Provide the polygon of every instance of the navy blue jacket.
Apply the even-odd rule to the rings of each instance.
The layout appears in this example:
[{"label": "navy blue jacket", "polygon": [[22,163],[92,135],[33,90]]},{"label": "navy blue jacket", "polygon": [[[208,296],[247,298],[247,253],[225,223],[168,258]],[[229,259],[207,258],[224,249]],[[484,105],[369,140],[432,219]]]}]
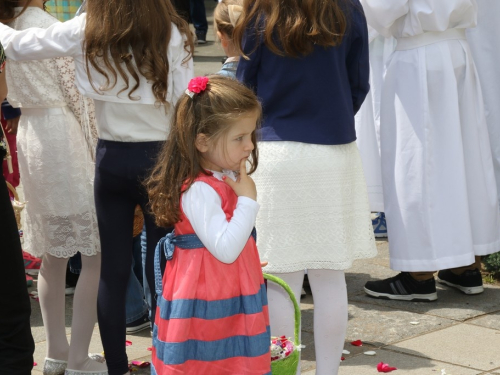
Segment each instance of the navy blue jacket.
[{"label": "navy blue jacket", "polygon": [[[351,0],[347,4],[350,11],[346,12],[350,19],[347,32],[340,46],[326,48],[316,45],[312,54],[297,58],[279,56],[271,52],[256,36],[255,29],[246,30],[242,43],[244,52],[249,56],[250,60],[241,58],[237,70],[237,78],[255,91],[262,102],[264,115],[260,139],[266,141],[294,141],[307,143],[331,145],[351,143],[356,140],[354,117],[364,100],[369,90],[369,73],[368,34],[366,20],[359,0]],[[248,55],[254,49],[253,53]]]}]

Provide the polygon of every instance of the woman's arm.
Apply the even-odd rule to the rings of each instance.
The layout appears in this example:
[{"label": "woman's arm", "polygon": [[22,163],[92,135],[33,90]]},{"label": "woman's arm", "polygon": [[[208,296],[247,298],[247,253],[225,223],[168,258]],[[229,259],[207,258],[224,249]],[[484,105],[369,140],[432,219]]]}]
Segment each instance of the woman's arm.
[{"label": "woman's arm", "polygon": [[352,13],[353,18],[352,23],[352,32],[350,36],[350,42],[349,51],[346,60],[346,64],[351,92],[354,114],[358,112],[370,88],[369,81],[369,40],[366,20],[361,10],[354,9]]},{"label": "woman's arm", "polygon": [[7,96],[8,91],[7,86],[5,74],[4,70],[6,58],[4,52],[2,45],[0,43],[0,97],[2,102]]},{"label": "woman's arm", "polygon": [[246,197],[239,197],[237,206],[230,221],[228,222],[225,214],[221,207],[221,199],[217,192],[207,184],[203,182],[195,182],[182,197],[182,208],[186,216],[189,220],[196,234],[211,254],[220,261],[227,264],[233,263],[238,257],[245,246],[249,238],[254,226],[259,207],[258,202]]},{"label": "woman's arm", "polygon": [[86,15],[84,14],[63,23],[55,23],[46,29],[38,28],[31,28],[17,31],[5,25],[0,23],[0,43],[4,46],[5,52],[9,59],[20,61],[25,60],[37,60],[68,56],[76,56],[82,54],[82,44],[83,40]]},{"label": "woman's arm", "polygon": [[262,51],[262,43],[256,38],[258,38],[254,29],[248,29],[244,35],[242,43],[243,53],[248,56],[248,59],[242,56],[239,61],[236,75],[237,79],[255,92],[257,92],[258,80],[257,74],[260,63]]}]

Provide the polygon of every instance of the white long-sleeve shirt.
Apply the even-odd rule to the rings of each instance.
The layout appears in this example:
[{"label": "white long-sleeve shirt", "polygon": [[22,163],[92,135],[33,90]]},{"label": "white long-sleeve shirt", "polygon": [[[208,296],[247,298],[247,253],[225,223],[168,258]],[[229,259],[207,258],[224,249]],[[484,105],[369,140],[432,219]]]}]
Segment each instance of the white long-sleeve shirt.
[{"label": "white long-sleeve shirt", "polygon": [[[204,182],[198,181],[193,183],[189,189],[183,194],[181,202],[184,213],[190,222],[196,234],[204,245],[213,256],[223,263],[232,263],[237,259],[248,240],[254,227],[257,214],[260,206],[256,201],[250,198],[242,196],[238,197],[238,204],[229,223],[221,206],[222,202],[220,196],[214,189]],[[215,177],[222,181],[223,174],[231,178],[235,179],[233,172],[225,171],[224,173],[217,172],[213,172]]]},{"label": "white long-sleeve shirt", "polygon": [[[166,139],[174,105],[186,88],[189,81],[193,76],[193,63],[191,59],[184,63],[187,53],[184,46],[186,39],[173,23],[167,54],[170,69],[168,82],[167,101],[170,105],[166,112],[164,106],[155,106],[156,100],[152,91],[152,85],[144,77],[140,75],[140,87],[131,95],[135,100],[128,98],[128,90],[118,93],[124,86],[124,81],[118,76],[117,83],[113,89],[97,92],[93,88],[86,70],[85,57],[82,48],[84,37],[86,13],[63,23],[57,23],[45,29],[33,28],[17,31],[0,23],[0,41],[4,47],[8,58],[14,60],[36,60],[67,56],[72,56],[75,62],[76,84],[82,94],[95,100],[98,131],[100,139],[128,142],[161,141]],[[105,77],[100,74],[90,67],[92,82],[97,89],[105,87]],[[134,80],[131,76],[128,81],[133,84]]]}]

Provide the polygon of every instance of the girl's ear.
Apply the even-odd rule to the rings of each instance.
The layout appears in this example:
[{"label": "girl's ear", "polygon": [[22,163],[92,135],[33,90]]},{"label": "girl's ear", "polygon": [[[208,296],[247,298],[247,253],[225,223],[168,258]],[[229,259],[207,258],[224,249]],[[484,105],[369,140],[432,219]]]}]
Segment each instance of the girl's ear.
[{"label": "girl's ear", "polygon": [[208,143],[208,137],[204,134],[201,133],[196,136],[195,145],[197,149],[199,152],[203,153],[207,152],[209,148]]},{"label": "girl's ear", "polygon": [[228,46],[229,36],[226,34],[219,31],[217,31],[217,35],[221,42],[221,44],[223,47],[227,47]]}]

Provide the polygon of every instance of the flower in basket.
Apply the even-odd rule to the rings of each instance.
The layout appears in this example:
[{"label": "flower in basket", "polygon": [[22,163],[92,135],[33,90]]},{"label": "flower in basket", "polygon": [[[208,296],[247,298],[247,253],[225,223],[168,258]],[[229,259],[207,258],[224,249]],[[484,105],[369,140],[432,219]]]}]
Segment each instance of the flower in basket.
[{"label": "flower in basket", "polygon": [[280,337],[275,337],[271,338],[271,361],[275,361],[280,360],[286,358],[296,349],[294,344],[291,340],[286,338],[284,335]]}]

